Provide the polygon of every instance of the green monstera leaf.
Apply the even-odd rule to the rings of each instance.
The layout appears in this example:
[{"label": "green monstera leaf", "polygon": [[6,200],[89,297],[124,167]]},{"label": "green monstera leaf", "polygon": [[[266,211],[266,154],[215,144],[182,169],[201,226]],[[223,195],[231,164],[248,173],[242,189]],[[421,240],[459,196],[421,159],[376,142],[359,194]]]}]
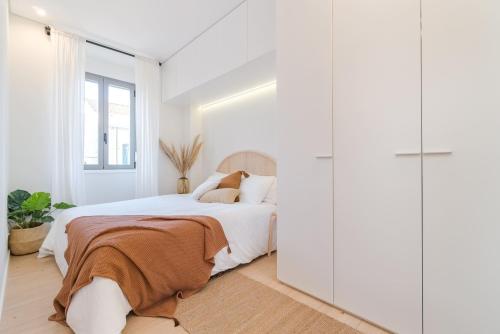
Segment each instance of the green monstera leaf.
[{"label": "green monstera leaf", "polygon": [[59,202],[61,203],[57,203],[52,206],[57,209],[61,209],[62,210],[72,208],[77,206],[75,205],[63,202]]},{"label": "green monstera leaf", "polygon": [[30,212],[33,219],[39,219],[49,214],[50,214],[50,210],[46,209],[47,210],[38,211],[34,211]]},{"label": "green monstera leaf", "polygon": [[43,192],[38,192],[34,193],[27,199],[21,205],[22,209],[32,212],[41,211],[50,208],[51,204],[51,197],[49,193]]},{"label": "green monstera leaf", "polygon": [[54,218],[52,217],[53,209],[59,210],[63,210],[75,207],[75,205],[64,202],[57,203],[52,206],[51,194],[44,192],[36,192],[32,194],[23,190],[17,190],[10,193],[8,197],[8,206],[9,210],[8,215],[8,223],[12,229],[26,229],[36,227],[42,224],[53,222]]},{"label": "green monstera leaf", "polygon": [[54,218],[51,216],[45,216],[43,217],[39,220],[43,223],[49,223],[54,221]]},{"label": "green monstera leaf", "polygon": [[8,208],[10,212],[17,211],[22,208],[21,207],[22,203],[30,197],[31,195],[30,193],[24,190],[15,190],[8,195]]},{"label": "green monstera leaf", "polygon": [[42,224],[43,223],[49,223],[54,221],[54,218],[52,216],[48,215],[44,216],[38,217],[32,217],[31,222],[34,223]]}]

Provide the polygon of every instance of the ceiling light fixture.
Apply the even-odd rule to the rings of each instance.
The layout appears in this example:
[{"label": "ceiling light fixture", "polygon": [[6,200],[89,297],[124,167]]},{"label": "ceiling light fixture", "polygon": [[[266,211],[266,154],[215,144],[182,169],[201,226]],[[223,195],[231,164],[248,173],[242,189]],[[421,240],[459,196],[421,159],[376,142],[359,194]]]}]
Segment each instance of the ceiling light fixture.
[{"label": "ceiling light fixture", "polygon": [[214,101],[200,106],[199,109],[201,111],[206,111],[211,110],[215,108],[230,104],[242,99],[247,98],[258,95],[268,92],[276,90],[276,81],[272,81],[237,93]]},{"label": "ceiling light fixture", "polygon": [[41,17],[45,17],[47,13],[46,12],[43,8],[36,6],[32,6],[33,9],[37,15]]}]

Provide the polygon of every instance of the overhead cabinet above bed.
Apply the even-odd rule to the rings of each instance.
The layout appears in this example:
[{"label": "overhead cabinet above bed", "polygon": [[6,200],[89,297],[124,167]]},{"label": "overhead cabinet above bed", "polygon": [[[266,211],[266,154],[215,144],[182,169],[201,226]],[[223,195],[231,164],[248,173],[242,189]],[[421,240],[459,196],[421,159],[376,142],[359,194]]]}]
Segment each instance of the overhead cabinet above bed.
[{"label": "overhead cabinet above bed", "polygon": [[183,48],[162,65],[162,97],[165,102],[240,67],[249,62],[275,50],[275,0],[247,0]]},{"label": "overhead cabinet above bed", "polygon": [[485,0],[380,0],[330,0],[324,1],[278,0],[277,53],[279,125],[279,188],[278,278],[286,283],[395,332],[437,334],[500,333],[500,325],[496,318],[500,305],[500,231],[498,203],[500,199],[500,98],[500,45],[497,40],[500,29],[500,2]]}]

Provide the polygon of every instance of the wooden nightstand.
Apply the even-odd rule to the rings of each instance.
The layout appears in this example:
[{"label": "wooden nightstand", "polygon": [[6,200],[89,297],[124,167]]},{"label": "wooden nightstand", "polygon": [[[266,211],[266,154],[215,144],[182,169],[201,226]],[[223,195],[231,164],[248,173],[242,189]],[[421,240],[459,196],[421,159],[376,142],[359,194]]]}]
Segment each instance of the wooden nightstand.
[{"label": "wooden nightstand", "polygon": [[273,242],[273,235],[274,227],[277,221],[277,212],[276,214],[275,212],[271,214],[269,221],[269,226],[268,245],[268,251],[267,255],[270,256],[272,252]]}]

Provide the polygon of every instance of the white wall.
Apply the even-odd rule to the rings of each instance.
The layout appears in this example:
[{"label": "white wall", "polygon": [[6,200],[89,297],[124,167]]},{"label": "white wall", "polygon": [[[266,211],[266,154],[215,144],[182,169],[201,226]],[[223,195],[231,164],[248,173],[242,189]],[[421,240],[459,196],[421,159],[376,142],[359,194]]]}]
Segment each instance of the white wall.
[{"label": "white wall", "polygon": [[7,124],[8,120],[7,110],[8,106],[7,101],[8,96],[7,92],[8,88],[7,83],[8,63],[7,59],[8,53],[9,9],[7,0],[0,0],[0,319],[2,312],[3,305],[7,268],[8,255],[7,246],[7,242],[8,232],[6,218],[7,214],[6,205],[7,200],[6,196],[7,192],[7,174],[8,164],[7,160],[8,140],[7,134],[8,130]]},{"label": "white wall", "polygon": [[[166,104],[162,104],[160,116],[160,138],[167,143],[180,144],[184,143],[187,136],[187,130],[189,118],[189,114],[185,109]],[[159,156],[159,193],[163,194],[176,193],[176,181],[179,176],[175,169],[164,153],[160,151]]]},{"label": "white wall", "polygon": [[276,128],[276,96],[275,92],[268,91],[259,95],[212,110],[200,112],[196,112],[200,118],[201,130],[205,146],[201,162],[203,167],[202,177],[206,177],[215,171],[219,163],[227,156],[237,151],[246,150],[254,150],[276,157],[276,140],[275,136]]},{"label": "white wall", "polygon": [[103,203],[133,199],[135,198],[135,170],[110,170],[100,171],[91,170],[85,171],[85,175],[87,198],[87,204],[94,204]]},{"label": "white wall", "polygon": [[[49,154],[49,117],[51,90],[51,63],[50,40],[45,34],[43,25],[39,23],[11,14],[9,59],[10,79],[10,160],[9,191],[19,188],[31,191],[45,191],[50,192],[50,162],[47,158]],[[91,171],[85,172],[85,177],[87,189],[87,200],[89,204],[131,199],[135,197],[135,171],[117,171],[101,172]],[[129,82],[134,82],[134,58],[97,47],[88,44],[86,70],[90,72]]]},{"label": "white wall", "polygon": [[134,58],[120,53],[90,44],[86,44],[86,71],[96,74],[112,78],[123,81],[134,83],[135,79],[135,71],[134,69],[135,65]]},{"label": "white wall", "polygon": [[[237,151],[248,150],[254,150],[276,157],[276,128],[277,124],[276,91],[267,91],[247,97],[208,111],[199,112],[199,106],[237,93],[271,81],[275,80],[275,53],[268,53],[223,76],[209,82],[170,102],[170,104],[165,104],[165,108],[171,108],[179,111],[177,124],[184,123],[183,135],[179,138],[185,143],[190,142],[197,134],[201,134],[204,145],[200,158],[189,175],[193,188],[215,171],[219,163],[227,156]],[[162,120],[162,125],[167,121]]]},{"label": "white wall", "polygon": [[266,90],[235,100],[231,103],[206,111],[199,111],[199,105],[232,95],[275,80],[276,76],[276,59],[275,52],[270,52],[246,64],[240,68],[212,82],[204,87],[202,92],[198,92],[191,106],[191,132],[193,136],[198,133],[202,134],[205,145],[201,161],[201,172],[199,176],[203,179],[215,171],[219,163],[227,156],[237,151],[248,150],[260,151],[276,158],[277,148],[276,137],[277,119],[276,90]]},{"label": "white wall", "polygon": [[[246,0],[236,9],[164,63],[162,67],[162,96],[164,103],[161,122],[161,137],[174,136],[173,142],[179,141],[185,144],[189,143],[196,135],[201,134],[205,145],[200,157],[189,175],[192,189],[208,175],[214,171],[218,164],[225,156],[240,150],[257,150],[275,157],[276,149],[275,137],[276,113],[275,96],[267,94],[242,101],[229,106],[201,114],[197,111],[199,105],[240,92],[275,79],[275,0]],[[174,191],[175,187],[176,172],[163,170],[171,165],[161,153],[160,164],[160,188],[162,193]],[[177,122],[172,127],[171,120]]]},{"label": "white wall", "polygon": [[30,191],[50,191],[50,164],[47,157],[50,156],[49,145],[49,119],[48,115],[50,102],[51,70],[50,43],[41,24],[13,15],[11,15],[10,26],[9,55],[9,80],[10,90],[9,94],[10,114],[10,161],[9,190],[20,188]]},{"label": "white wall", "polygon": [[[203,112],[199,112],[197,103],[187,107],[175,107],[164,103],[160,128],[160,137],[169,142],[186,144],[190,143],[197,134],[201,134],[204,146],[199,158],[189,175],[192,190],[203,181],[206,177],[215,172],[218,165],[224,158],[235,152],[245,150],[252,150],[264,153],[276,158],[276,127],[277,123],[276,100],[276,92],[269,91],[259,95],[223,107]],[[175,192],[176,181],[178,176],[163,153],[160,153],[160,193],[163,194]],[[186,124],[180,127],[170,123],[174,120],[174,124]],[[235,91],[228,88],[228,91]]]}]

